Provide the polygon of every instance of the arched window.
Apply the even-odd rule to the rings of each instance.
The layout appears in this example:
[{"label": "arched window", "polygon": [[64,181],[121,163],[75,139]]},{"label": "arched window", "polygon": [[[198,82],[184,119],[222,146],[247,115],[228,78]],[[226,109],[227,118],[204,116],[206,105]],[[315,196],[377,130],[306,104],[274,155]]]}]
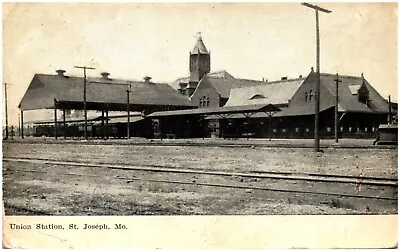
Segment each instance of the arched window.
[{"label": "arched window", "polygon": [[305,92],[305,101],[308,101],[309,96],[308,92]]},{"label": "arched window", "polygon": [[201,96],[199,103],[199,107],[208,107],[210,104],[210,100],[208,96],[203,96],[202,98]]},{"label": "arched window", "polygon": [[310,90],[309,93],[309,100],[312,101],[313,101],[313,95],[314,97],[312,90]]}]

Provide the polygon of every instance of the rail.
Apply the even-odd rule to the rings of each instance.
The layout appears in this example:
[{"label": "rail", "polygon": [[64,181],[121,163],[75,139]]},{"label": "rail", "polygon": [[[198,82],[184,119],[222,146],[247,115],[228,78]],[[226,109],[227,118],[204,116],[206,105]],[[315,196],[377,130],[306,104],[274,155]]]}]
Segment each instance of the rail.
[{"label": "rail", "polygon": [[[98,167],[114,169],[131,170],[136,170],[156,172],[167,172],[184,173],[223,176],[232,176],[258,178],[293,180],[301,180],[317,182],[329,182],[352,183],[368,185],[373,185],[393,187],[397,187],[397,180],[396,182],[391,179],[383,180],[380,178],[377,180],[370,180],[374,177],[368,177],[370,181],[360,181],[360,177],[343,178],[334,178],[308,177],[280,175],[265,175],[246,173],[203,171],[184,169],[178,169],[154,167],[137,167],[118,165],[87,163],[82,163],[66,161],[60,161],[37,159],[9,158],[3,158],[3,161],[16,162],[22,162],[35,163],[49,165],[69,165],[83,167]],[[363,195],[313,191],[308,191],[289,189],[282,189],[257,186],[235,185],[203,182],[191,182],[175,180],[155,179],[148,179],[132,177],[105,177],[111,179],[136,180],[141,181],[193,185],[204,186],[221,187],[235,189],[244,189],[259,190],[290,193],[311,194],[345,197],[383,200],[397,201],[397,197],[382,197]],[[87,174],[67,173],[51,171],[52,174],[72,176],[98,177],[105,178],[103,176]],[[48,173],[50,171],[30,170],[7,170],[7,172],[25,172]]]}]

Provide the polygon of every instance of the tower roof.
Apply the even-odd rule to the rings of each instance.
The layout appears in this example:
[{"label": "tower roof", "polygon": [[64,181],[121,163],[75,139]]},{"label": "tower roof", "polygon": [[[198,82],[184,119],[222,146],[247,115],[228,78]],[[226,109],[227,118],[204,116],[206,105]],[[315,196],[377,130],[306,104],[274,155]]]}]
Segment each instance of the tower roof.
[{"label": "tower roof", "polygon": [[199,35],[198,39],[193,49],[192,48],[191,54],[209,54],[209,53],[202,40],[201,36]]}]

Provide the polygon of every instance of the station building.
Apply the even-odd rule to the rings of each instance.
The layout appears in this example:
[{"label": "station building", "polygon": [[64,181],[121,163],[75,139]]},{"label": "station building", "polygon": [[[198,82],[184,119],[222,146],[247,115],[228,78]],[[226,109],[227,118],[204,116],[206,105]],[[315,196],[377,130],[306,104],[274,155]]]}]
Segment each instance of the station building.
[{"label": "station building", "polygon": [[[160,125],[159,134],[174,137],[218,137],[229,138],[248,137],[297,138],[314,138],[314,125],[317,75],[312,68],[308,75],[290,79],[286,77],[276,81],[240,79],[234,77],[226,71],[210,72],[211,56],[200,36],[190,54],[189,61],[190,76],[178,79],[171,84],[194,105],[198,107],[197,111],[186,110],[167,112],[156,112],[148,116],[159,121]],[[389,114],[389,104],[373,87],[364,77],[362,73],[358,76],[346,76],[327,73],[320,73],[320,128],[321,138],[334,138],[334,126],[336,91],[336,78],[340,80],[338,87],[338,105],[339,123],[338,127],[341,137],[372,138],[376,136],[376,131],[380,124],[387,123]],[[264,105],[264,110],[256,110]],[[392,115],[396,114],[397,110],[392,110]],[[199,124],[202,128],[199,136]]]},{"label": "station building", "polygon": [[[255,80],[236,78],[226,71],[211,72],[211,56],[200,35],[189,55],[189,76],[180,78],[169,84],[153,83],[150,77],[145,77],[143,81],[133,81],[110,78],[108,73],[103,73],[100,78],[87,77],[87,103],[89,130],[89,137],[94,138],[123,137],[127,136],[127,111],[129,102],[131,136],[154,138],[199,138],[204,137],[239,138],[314,138],[314,125],[317,75],[312,68],[308,74],[292,78],[284,77],[277,81]],[[387,123],[389,114],[389,104],[373,87],[362,74],[358,76],[346,76],[327,73],[320,73],[320,132],[322,138],[334,138],[334,126],[336,91],[336,79],[340,80],[338,87],[338,95],[339,133],[340,137],[365,138],[374,138],[379,125]],[[83,77],[66,76],[64,70],[58,70],[56,75],[35,74],[19,105],[21,112],[21,122],[28,111],[50,111],[50,118],[28,124],[28,128],[34,128],[33,136],[50,136],[79,137],[83,135]],[[392,109],[391,114],[397,116],[397,109]]]}]

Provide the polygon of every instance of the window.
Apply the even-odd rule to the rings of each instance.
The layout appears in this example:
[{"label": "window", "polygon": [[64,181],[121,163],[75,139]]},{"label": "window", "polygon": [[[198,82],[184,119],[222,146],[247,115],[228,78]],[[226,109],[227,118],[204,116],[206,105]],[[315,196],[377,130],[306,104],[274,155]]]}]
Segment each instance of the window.
[{"label": "window", "polygon": [[352,130],[352,127],[349,127],[349,132],[353,131]]},{"label": "window", "polygon": [[368,127],[365,127],[365,132],[368,132]]},{"label": "window", "polygon": [[308,90],[310,91],[305,92],[305,101],[311,101],[311,102],[315,100],[316,100],[316,92],[313,92],[313,90]]},{"label": "window", "polygon": [[305,128],[305,130],[307,133],[311,130],[309,128]]},{"label": "window", "polygon": [[327,132],[331,132],[331,127],[328,127],[326,128]]},{"label": "window", "polygon": [[199,103],[199,107],[208,107],[210,104],[210,100],[208,96],[203,96],[202,98],[201,96]]},{"label": "window", "polygon": [[297,134],[300,130],[300,128],[298,127],[297,128],[296,126],[295,131]]},{"label": "window", "polygon": [[273,131],[274,134],[275,132],[276,134],[277,130],[275,127],[272,131]]},{"label": "window", "polygon": [[340,127],[340,131],[343,132],[344,131],[344,127]]},{"label": "window", "polygon": [[285,133],[286,132],[286,128],[283,128],[282,131],[282,133]]}]

